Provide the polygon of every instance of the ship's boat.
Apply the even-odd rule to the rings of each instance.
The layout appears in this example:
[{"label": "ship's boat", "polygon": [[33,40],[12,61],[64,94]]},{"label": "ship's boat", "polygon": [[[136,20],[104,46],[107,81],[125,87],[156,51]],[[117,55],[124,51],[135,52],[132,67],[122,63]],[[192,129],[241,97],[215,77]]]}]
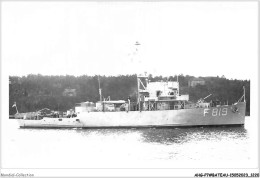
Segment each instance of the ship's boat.
[{"label": "ship's boat", "polygon": [[149,82],[147,75],[139,76],[137,78],[137,102],[132,102],[130,97],[126,100],[102,100],[101,88],[99,89],[100,101],[96,103],[86,102],[76,104],[75,112],[70,113],[68,117],[46,117],[39,114],[34,117],[28,117],[24,114],[22,119],[18,119],[20,127],[59,128],[103,128],[126,127],[172,127],[197,126],[244,125],[246,105],[245,96],[245,89],[241,98],[235,103],[231,105],[223,105],[218,101],[205,102],[205,99],[209,97],[211,94],[195,103],[189,101],[189,95],[180,95],[179,90],[179,81],[169,81]]}]

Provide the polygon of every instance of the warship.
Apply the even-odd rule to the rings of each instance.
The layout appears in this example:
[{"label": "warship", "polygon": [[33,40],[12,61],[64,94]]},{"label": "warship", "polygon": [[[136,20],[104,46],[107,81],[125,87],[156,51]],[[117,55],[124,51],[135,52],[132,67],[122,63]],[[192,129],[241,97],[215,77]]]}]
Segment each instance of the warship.
[{"label": "warship", "polygon": [[67,116],[52,116],[44,115],[39,112],[30,115],[24,114],[17,119],[18,123],[21,128],[127,128],[150,127],[181,127],[204,126],[240,126],[244,125],[245,119],[246,102],[245,95],[245,88],[242,96],[237,102],[230,105],[226,105],[222,104],[218,101],[214,101],[206,102],[206,100],[211,94],[203,98],[196,102],[189,101],[189,95],[181,95],[179,91],[179,81],[164,81],[150,82],[147,75],[137,75],[137,102],[132,102],[130,97],[126,100],[118,100],[102,99],[102,94],[99,81],[99,89],[100,101],[95,103],[87,102],[78,103],[75,108],[75,111],[68,112]]}]

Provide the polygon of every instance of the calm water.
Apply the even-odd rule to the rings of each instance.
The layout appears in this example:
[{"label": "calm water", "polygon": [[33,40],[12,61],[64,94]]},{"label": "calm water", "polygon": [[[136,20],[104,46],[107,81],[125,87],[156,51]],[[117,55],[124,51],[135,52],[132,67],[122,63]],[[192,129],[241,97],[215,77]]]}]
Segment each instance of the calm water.
[{"label": "calm water", "polygon": [[126,167],[190,167],[220,166],[231,162],[241,167],[253,165],[255,157],[256,135],[257,133],[251,118],[247,117],[245,127],[215,127],[205,128],[201,127],[195,128],[157,129],[152,128],[140,129],[19,129],[15,120],[9,120],[3,123],[4,129],[2,133],[2,164],[4,168],[94,168],[105,167],[109,168]]}]

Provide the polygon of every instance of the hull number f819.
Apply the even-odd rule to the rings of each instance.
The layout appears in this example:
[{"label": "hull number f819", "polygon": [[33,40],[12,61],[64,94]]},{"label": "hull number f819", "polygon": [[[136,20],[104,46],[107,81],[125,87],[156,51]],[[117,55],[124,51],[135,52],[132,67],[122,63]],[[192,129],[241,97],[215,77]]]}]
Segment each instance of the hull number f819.
[{"label": "hull number f819", "polygon": [[204,109],[204,116],[208,115],[217,116],[226,116],[227,114],[227,108],[213,108],[215,109],[210,110],[212,109]]}]

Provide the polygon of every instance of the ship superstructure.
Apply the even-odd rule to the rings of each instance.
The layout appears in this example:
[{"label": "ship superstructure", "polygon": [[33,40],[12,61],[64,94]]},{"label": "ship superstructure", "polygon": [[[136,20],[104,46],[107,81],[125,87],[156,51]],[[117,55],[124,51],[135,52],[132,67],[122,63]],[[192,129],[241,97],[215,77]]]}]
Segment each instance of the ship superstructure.
[{"label": "ship superstructure", "polygon": [[137,78],[138,96],[137,94],[138,106],[139,110],[151,111],[152,110],[166,110],[183,109],[185,108],[185,104],[189,99],[189,95],[180,95],[179,90],[179,82],[177,81],[169,81],[149,82],[148,77],[145,75],[142,76],[140,74]]}]

